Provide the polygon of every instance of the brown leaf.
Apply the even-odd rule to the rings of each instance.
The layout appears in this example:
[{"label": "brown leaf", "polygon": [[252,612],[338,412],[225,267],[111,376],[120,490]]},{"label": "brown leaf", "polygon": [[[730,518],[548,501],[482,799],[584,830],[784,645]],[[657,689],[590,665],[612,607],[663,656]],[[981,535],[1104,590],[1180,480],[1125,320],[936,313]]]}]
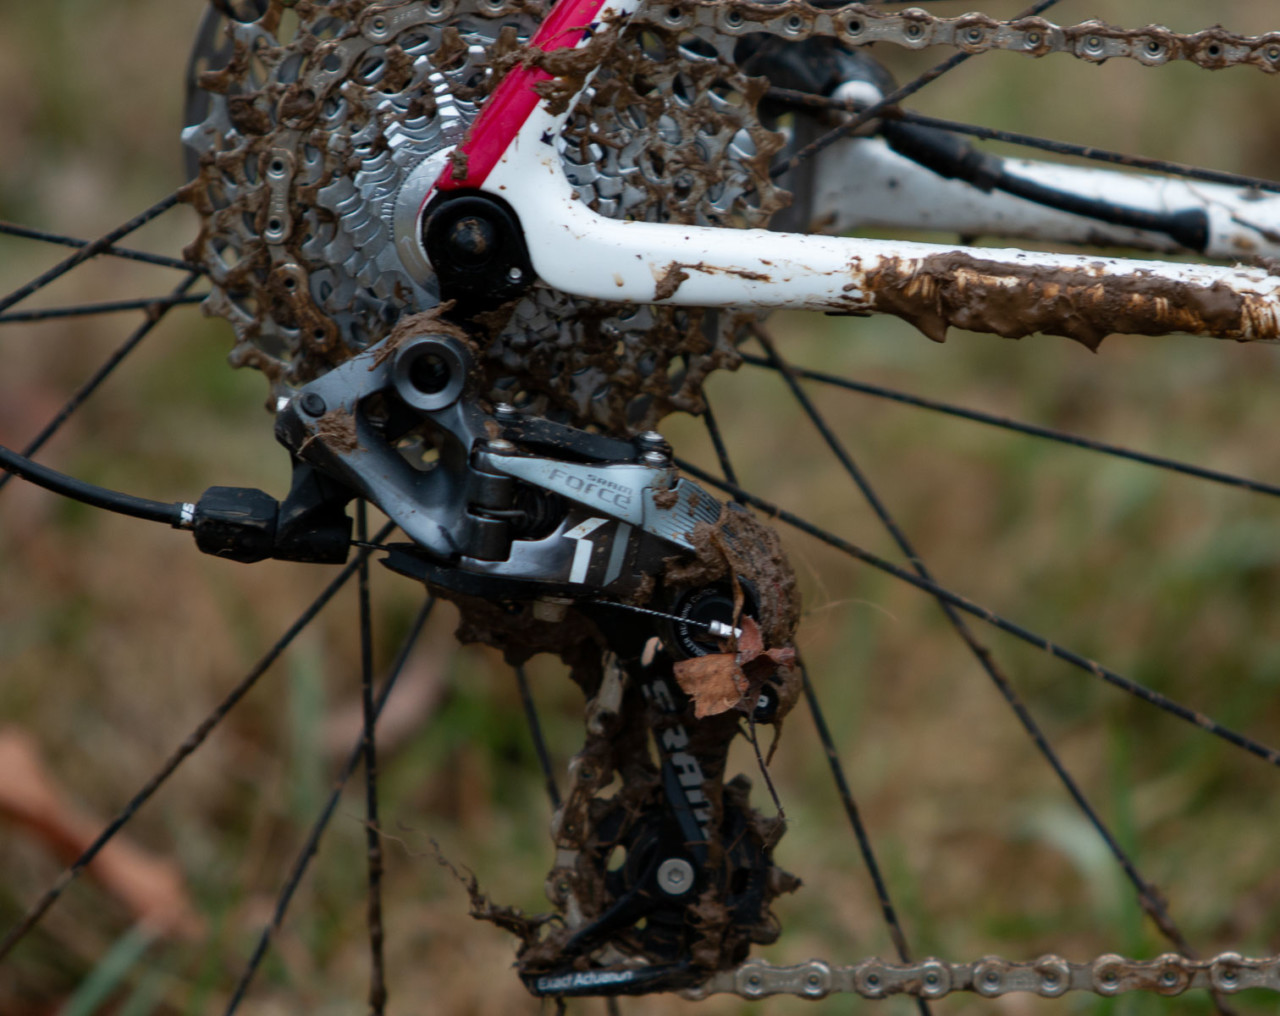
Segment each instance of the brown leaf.
[{"label": "brown leaf", "polygon": [[674,664],[673,671],[680,686],[693,700],[695,708],[695,717],[699,719],[724,713],[738,705],[748,687],[748,680],[738,665],[735,653],[717,653],[680,661]]},{"label": "brown leaf", "polygon": [[[31,737],[13,727],[0,729],[0,819],[7,819],[30,833],[67,864],[74,860],[93,842],[103,824],[76,809],[46,769]],[[123,834],[117,834],[99,853],[88,869],[104,887],[132,910],[137,917],[161,933],[185,937],[198,937],[204,928],[193,907],[180,868],[171,861],[146,852],[129,841]]]},{"label": "brown leaf", "polygon": [[675,663],[672,669],[680,686],[694,701],[696,719],[717,715],[736,708],[749,713],[753,708],[761,688],[777,671],[778,667],[791,664],[795,657],[794,647],[765,649],[761,632],[757,622],[748,615],[741,619],[736,652],[726,652],[697,657]]},{"label": "brown leaf", "polygon": [[763,638],[759,627],[755,619],[747,615],[741,618],[741,633],[737,641],[737,653],[739,663],[745,663],[755,658],[764,651]]}]

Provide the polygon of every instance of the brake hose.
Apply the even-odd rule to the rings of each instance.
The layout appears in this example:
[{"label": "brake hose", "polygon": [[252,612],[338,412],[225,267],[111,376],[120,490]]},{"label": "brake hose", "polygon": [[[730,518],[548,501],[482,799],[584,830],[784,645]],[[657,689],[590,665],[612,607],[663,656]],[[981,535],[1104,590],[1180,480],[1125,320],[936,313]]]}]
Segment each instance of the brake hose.
[{"label": "brake hose", "polygon": [[984,191],[998,190],[1043,206],[1118,226],[1165,234],[1183,247],[1203,254],[1209,242],[1209,218],[1200,208],[1162,213],[1133,208],[1056,189],[1009,172],[1004,159],[981,152],[951,133],[939,129],[885,119],[879,131],[893,150],[945,178],[962,180]]},{"label": "brake hose", "polygon": [[167,503],[137,497],[108,489],[71,477],[42,465],[5,447],[0,445],[0,467],[43,488],[98,508],[137,518],[166,523],[176,528],[192,528],[194,506],[184,503]]}]

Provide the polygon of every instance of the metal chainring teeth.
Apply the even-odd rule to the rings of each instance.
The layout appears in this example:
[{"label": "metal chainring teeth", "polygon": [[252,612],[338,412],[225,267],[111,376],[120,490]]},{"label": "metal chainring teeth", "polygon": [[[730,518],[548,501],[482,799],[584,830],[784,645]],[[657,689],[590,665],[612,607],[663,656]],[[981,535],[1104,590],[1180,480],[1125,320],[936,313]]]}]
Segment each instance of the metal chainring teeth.
[{"label": "metal chainring teeth", "polygon": [[[183,135],[201,168],[186,193],[201,215],[203,229],[186,254],[206,267],[215,288],[205,309],[232,322],[237,339],[231,362],[261,369],[281,394],[316,377],[387,334],[398,317],[431,309],[440,302],[435,277],[417,245],[418,209],[447,152],[464,135],[482,100],[537,26],[540,7],[511,0],[423,0],[375,4],[368,0],[323,5],[273,0],[258,21],[228,24],[230,62],[198,76],[205,116]],[[657,221],[760,226],[788,199],[768,178],[768,161],[782,144],[781,135],[761,127],[755,111],[763,83],[736,70],[733,40],[703,28],[630,33],[574,114],[565,139],[565,167],[584,200],[606,215]],[[685,309],[606,305],[540,287],[493,318],[483,366],[492,398],[617,432],[644,430],[673,410],[698,411],[706,374],[737,363],[731,340],[741,322],[739,315]]]}]

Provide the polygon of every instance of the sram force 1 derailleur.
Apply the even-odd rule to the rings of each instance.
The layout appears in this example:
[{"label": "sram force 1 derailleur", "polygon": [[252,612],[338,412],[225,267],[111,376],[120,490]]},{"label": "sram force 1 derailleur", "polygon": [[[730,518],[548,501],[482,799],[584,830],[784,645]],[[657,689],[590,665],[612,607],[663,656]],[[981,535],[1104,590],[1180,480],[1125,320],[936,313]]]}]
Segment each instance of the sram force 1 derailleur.
[{"label": "sram force 1 derailleur", "polygon": [[521,970],[532,992],[553,995],[638,993],[691,985],[744,959],[750,944],[777,937],[769,901],[798,883],[771,863],[781,824],[750,809],[746,778],[724,779],[729,744],[738,733],[781,720],[797,696],[791,649],[798,607],[793,578],[772,531],[737,506],[723,504],[675,470],[667,443],[653,431],[629,441],[598,435],[500,405],[486,409],[475,396],[475,350],[466,332],[433,313],[407,319],[387,338],[300,389],[278,410],[276,435],[295,457],[295,482],[283,505],[259,491],[211,489],[196,507],[193,527],[201,548],[225,557],[345,560],[351,530],[344,506],[356,495],[374,502],[411,541],[388,545],[385,564],[459,603],[463,638],[499,646],[516,662],[542,650],[562,655],[589,699],[587,743],[571,765],[572,786],[553,823],[557,853],[547,890],[559,913],[555,919],[500,922],[522,933]]}]

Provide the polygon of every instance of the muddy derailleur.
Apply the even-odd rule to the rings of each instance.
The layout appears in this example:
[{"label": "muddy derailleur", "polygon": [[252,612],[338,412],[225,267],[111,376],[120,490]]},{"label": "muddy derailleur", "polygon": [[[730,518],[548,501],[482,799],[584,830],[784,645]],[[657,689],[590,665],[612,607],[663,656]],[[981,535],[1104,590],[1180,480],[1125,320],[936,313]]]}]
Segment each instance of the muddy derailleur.
[{"label": "muddy derailleur", "polygon": [[724,782],[728,745],[740,732],[779,721],[795,699],[796,677],[788,661],[797,612],[793,578],[772,531],[735,505],[725,505],[675,471],[666,441],[653,431],[627,441],[587,432],[499,404],[487,410],[474,391],[476,352],[466,333],[439,318],[423,314],[402,323],[391,336],[297,391],[278,411],[276,435],[295,457],[294,489],[282,505],[260,491],[213,487],[195,507],[194,531],[202,550],[236,559],[345,560],[351,535],[345,504],[358,495],[376,503],[410,539],[387,547],[386,565],[457,601],[473,636],[521,657],[549,649],[568,660],[588,696],[588,740],[571,767],[572,786],[553,823],[558,856],[547,885],[560,917],[530,926],[520,953],[521,972],[533,993],[555,995],[636,993],[686,986],[744,958],[750,944],[777,936],[769,901],[796,884],[770,861],[782,825],[750,809],[746,778]]}]

